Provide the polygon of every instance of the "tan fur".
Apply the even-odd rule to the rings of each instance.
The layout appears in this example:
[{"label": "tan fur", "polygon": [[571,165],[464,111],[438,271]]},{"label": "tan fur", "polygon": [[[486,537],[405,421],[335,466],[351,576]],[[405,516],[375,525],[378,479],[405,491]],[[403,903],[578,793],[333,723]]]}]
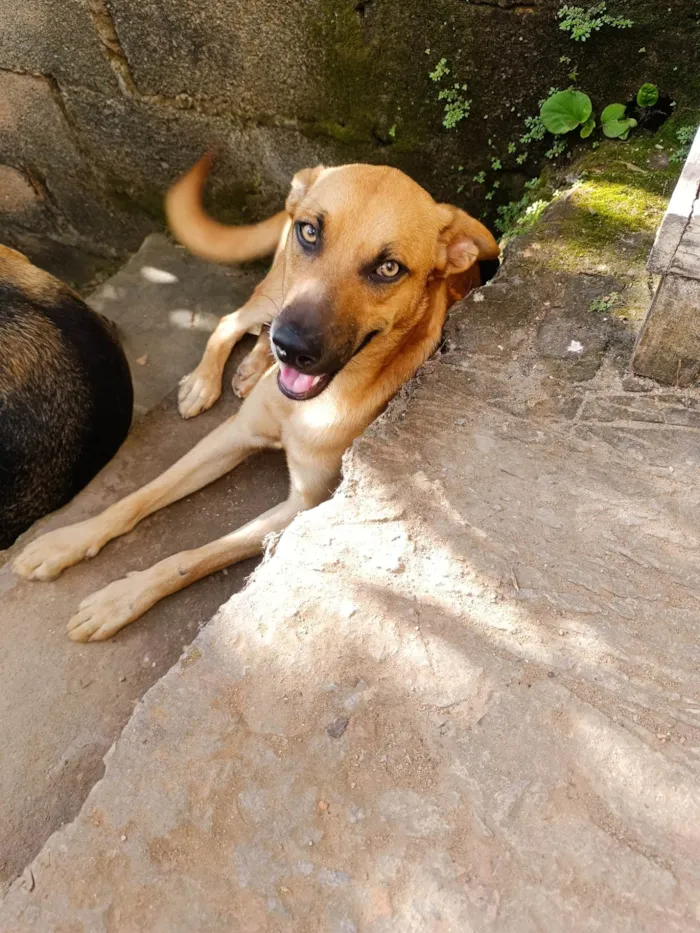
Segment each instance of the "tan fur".
[{"label": "tan fur", "polygon": [[193,253],[203,258],[219,262],[241,262],[267,256],[275,250],[288,220],[287,212],[281,212],[259,224],[239,227],[229,227],[219,223],[208,217],[202,208],[200,197],[201,188],[211,165],[212,155],[206,155],[171,188],[166,197],[166,211],[170,227],[175,237]]},{"label": "tan fur", "polygon": [[[241,409],[156,480],[89,520],[52,532],[30,544],[15,562],[16,572],[31,579],[52,580],[67,567],[98,552],[110,539],[130,531],[141,519],[220,477],[253,452],[267,448],[285,449],[290,475],[289,499],[242,528],[206,546],[169,557],[149,569],[119,580],[85,600],[68,626],[70,637],[80,642],[108,638],[167,595],[216,570],[261,552],[266,535],[284,530],[298,512],[327,499],[338,481],[343,453],[383,409],[402,384],[411,378],[439,342],[447,308],[475,282],[474,263],[498,256],[498,245],[484,226],[456,207],[435,204],[430,195],[400,172],[387,167],[352,165],[334,169],[312,168],[295,175],[284,221],[273,218],[281,234],[271,271],[244,307],[221,320],[197,369],[182,382],[179,404],[183,417],[191,417],[213,404],[220,394],[223,368],[232,347],[245,332],[258,332],[293,298],[322,288],[334,312],[328,328],[339,344],[362,346],[362,338],[374,330],[380,333],[344,366],[321,395],[304,402],[290,400],[277,388],[277,369],[264,334],[239,370],[234,385],[246,399]],[[220,227],[205,216],[198,200],[209,162],[198,164],[171,192],[166,205],[173,231],[201,256],[224,258],[245,253],[242,229],[247,229],[256,250],[268,244],[269,224],[235,230]],[[374,289],[358,273],[358,264],[369,260],[388,242],[397,250],[411,274],[388,288]],[[328,244],[312,263],[301,254],[290,231],[290,220],[305,221],[321,209],[326,217]]]},{"label": "tan fur", "polygon": [[67,285],[34,265],[21,253],[4,245],[0,245],[0,281],[10,281],[19,288],[31,299],[44,303],[51,304],[62,293],[74,294]]}]

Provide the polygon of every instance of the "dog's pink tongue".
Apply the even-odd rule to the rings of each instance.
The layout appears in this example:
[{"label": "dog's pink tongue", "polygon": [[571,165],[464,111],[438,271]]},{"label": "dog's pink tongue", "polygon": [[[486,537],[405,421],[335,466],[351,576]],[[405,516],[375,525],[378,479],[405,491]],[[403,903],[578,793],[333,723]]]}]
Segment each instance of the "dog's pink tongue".
[{"label": "dog's pink tongue", "polygon": [[304,374],[289,366],[280,363],[280,375],[281,381],[286,389],[295,394],[303,394],[309,391],[315,385],[319,378],[311,375]]}]

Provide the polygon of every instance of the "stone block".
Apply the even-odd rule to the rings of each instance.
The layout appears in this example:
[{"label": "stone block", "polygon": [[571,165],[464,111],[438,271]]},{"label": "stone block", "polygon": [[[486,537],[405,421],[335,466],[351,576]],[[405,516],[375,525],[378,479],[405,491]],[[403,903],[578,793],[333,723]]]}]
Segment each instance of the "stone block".
[{"label": "stone block", "polygon": [[84,85],[108,93],[117,91],[117,83],[92,25],[87,0],[20,0],[0,4],[0,68],[51,75],[61,82]]},{"label": "stone block", "polygon": [[311,109],[319,95],[319,50],[313,55],[308,54],[317,32],[313,27],[320,13],[308,0],[289,0],[281,4],[272,0],[217,0],[204,4],[196,0],[180,0],[176,3],[161,3],[156,0],[108,0],[108,5],[135,82],[141,93],[172,98],[184,93],[216,102],[232,102],[237,113],[258,114],[263,113],[292,114]]},{"label": "stone block", "polygon": [[232,121],[155,102],[105,98],[86,90],[70,88],[64,92],[64,99],[73,124],[80,136],[82,147],[93,166],[107,178],[112,189],[140,205],[153,217],[161,219],[163,195],[169,185],[207,150],[217,149],[219,157],[212,187],[219,215],[226,219],[241,219],[246,213],[260,216],[281,209],[293,175],[301,168],[317,164],[328,154],[328,147],[306,138],[295,128],[276,126],[242,126]]},{"label": "stone block", "polygon": [[26,172],[39,185],[63,235],[76,244],[87,239],[93,248],[105,243],[114,248],[136,247],[144,234],[154,228],[132,204],[122,210],[117,197],[105,193],[105,181],[94,169],[91,160],[84,158],[65,115],[61,93],[45,78],[0,71],[0,160]]},{"label": "stone block", "polygon": [[10,166],[0,164],[0,233],[7,226],[19,226],[27,229],[49,231],[53,229],[53,225],[40,193],[31,183],[30,179],[23,173]]},{"label": "stone block", "polygon": [[642,330],[632,360],[632,371],[638,375],[648,377],[667,385],[689,386],[700,378],[700,281],[671,274],[664,278],[657,292]]}]

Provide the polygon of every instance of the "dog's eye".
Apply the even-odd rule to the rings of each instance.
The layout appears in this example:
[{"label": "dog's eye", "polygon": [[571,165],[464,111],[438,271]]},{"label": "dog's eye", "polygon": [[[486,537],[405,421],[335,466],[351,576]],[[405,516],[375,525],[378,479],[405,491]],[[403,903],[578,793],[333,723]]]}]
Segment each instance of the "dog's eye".
[{"label": "dog's eye", "polygon": [[392,279],[397,277],[401,270],[400,264],[394,260],[387,260],[376,268],[375,273],[378,276],[385,279]]},{"label": "dog's eye", "polygon": [[308,222],[302,222],[297,225],[297,234],[303,246],[314,246],[318,243],[319,234],[317,228],[312,224]]}]

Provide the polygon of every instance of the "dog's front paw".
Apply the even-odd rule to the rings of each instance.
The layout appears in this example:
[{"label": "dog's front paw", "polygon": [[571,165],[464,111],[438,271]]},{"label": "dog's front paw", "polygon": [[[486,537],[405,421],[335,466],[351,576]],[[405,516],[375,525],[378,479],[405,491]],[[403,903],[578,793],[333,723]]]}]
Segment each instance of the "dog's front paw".
[{"label": "dog's front paw", "polygon": [[232,380],[232,388],[235,395],[242,399],[247,397],[265,372],[270,363],[269,359],[256,359],[255,351],[252,351],[240,364]]},{"label": "dog's front paw", "polygon": [[49,581],[58,577],[62,571],[86,558],[94,557],[99,551],[102,545],[96,538],[94,531],[89,520],[70,526],[54,530],[32,541],[15,560],[13,566],[14,572],[23,578],[36,581]]},{"label": "dog's front paw", "polygon": [[221,393],[221,379],[212,377],[210,373],[202,371],[198,368],[181,380],[178,395],[178,409],[183,419],[188,419],[196,416],[208,409],[217,401]]},{"label": "dog's front paw", "polygon": [[116,581],[87,597],[80,605],[78,610],[68,623],[67,628],[68,637],[75,642],[102,641],[110,638],[124,627],[138,618],[151,606],[143,572],[135,572],[124,578]]}]

